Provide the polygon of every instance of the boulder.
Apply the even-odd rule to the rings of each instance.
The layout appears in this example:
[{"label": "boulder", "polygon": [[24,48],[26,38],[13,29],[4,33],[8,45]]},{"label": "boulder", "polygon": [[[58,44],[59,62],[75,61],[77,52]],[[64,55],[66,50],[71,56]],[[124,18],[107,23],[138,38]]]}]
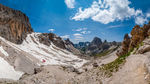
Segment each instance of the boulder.
[{"label": "boulder", "polygon": [[38,66],[32,62],[32,61],[27,58],[23,56],[20,56],[16,58],[14,65],[16,70],[24,72],[27,74],[34,74],[35,72],[35,68],[38,68]]}]

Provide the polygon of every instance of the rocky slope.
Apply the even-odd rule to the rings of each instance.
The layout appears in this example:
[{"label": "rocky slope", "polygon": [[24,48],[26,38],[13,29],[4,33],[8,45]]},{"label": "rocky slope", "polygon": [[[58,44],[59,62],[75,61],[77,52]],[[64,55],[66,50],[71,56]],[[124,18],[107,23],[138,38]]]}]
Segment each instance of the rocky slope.
[{"label": "rocky slope", "polygon": [[88,62],[86,60],[82,59],[81,60],[78,56],[71,53],[75,50],[76,50],[75,54],[80,54],[77,49],[74,48],[71,42],[63,40],[58,36],[52,33],[35,33],[31,27],[29,20],[27,16],[21,12],[7,7],[0,4],[0,66],[2,66],[0,69],[0,80],[8,80],[6,79],[13,80],[18,80],[23,76],[27,74],[32,75],[41,71],[41,67],[43,66],[52,65],[67,66],[71,66],[75,68],[81,67],[84,63]]},{"label": "rocky slope", "polygon": [[48,46],[50,46],[52,42],[55,46],[56,46],[62,49],[68,50],[68,51],[73,53],[77,55],[81,55],[80,51],[78,49],[74,48],[73,44],[69,39],[65,40],[64,40],[60,37],[55,34],[51,33],[43,33],[38,36],[39,40],[39,42]]}]

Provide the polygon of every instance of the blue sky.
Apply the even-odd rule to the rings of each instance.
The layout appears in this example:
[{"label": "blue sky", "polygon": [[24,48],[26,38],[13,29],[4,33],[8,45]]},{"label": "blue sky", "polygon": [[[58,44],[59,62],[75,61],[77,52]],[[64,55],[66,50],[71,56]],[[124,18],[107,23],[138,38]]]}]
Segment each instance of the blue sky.
[{"label": "blue sky", "polygon": [[144,25],[142,24],[147,23],[150,18],[150,0],[0,0],[0,3],[7,6],[15,9],[20,10],[26,14],[29,18],[32,26],[35,32],[51,32],[55,33],[63,38],[67,38],[68,37],[75,43],[79,42],[80,41],[91,41],[95,36],[99,37],[103,40],[114,41],[122,41],[124,36],[124,34],[129,33],[135,24]]}]

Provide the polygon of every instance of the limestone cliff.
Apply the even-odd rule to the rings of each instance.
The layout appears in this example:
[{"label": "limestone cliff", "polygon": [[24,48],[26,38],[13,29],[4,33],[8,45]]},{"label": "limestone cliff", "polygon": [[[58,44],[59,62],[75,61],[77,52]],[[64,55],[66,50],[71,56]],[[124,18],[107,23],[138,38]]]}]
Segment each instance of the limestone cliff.
[{"label": "limestone cliff", "polygon": [[4,7],[1,3],[0,6],[0,36],[1,36],[6,39],[12,42],[17,44],[21,44],[26,37],[27,35],[28,34],[33,32],[33,28],[32,30],[29,20],[29,19],[25,14],[17,10],[14,10],[5,6]]}]

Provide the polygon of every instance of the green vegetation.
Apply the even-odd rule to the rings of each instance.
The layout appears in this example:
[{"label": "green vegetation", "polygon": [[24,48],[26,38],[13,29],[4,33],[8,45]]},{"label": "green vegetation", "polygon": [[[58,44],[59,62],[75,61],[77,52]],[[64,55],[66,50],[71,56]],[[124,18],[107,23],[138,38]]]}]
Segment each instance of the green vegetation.
[{"label": "green vegetation", "polygon": [[139,49],[139,47],[144,45],[144,43],[142,42],[136,46],[136,49]]},{"label": "green vegetation", "polygon": [[93,56],[98,57],[102,57],[107,55],[111,53],[117,49],[119,48],[117,47],[113,49],[109,49],[102,52],[95,55]]},{"label": "green vegetation", "polygon": [[106,50],[106,51],[99,53],[94,56],[99,57],[100,57],[108,55],[111,51],[112,50]]},{"label": "green vegetation", "polygon": [[125,61],[126,57],[128,57],[130,55],[133,50],[132,48],[130,51],[130,52],[127,53],[127,54],[120,56],[114,61],[110,63],[106,64],[101,67],[100,66],[100,70],[103,70],[106,76],[107,74],[108,77],[112,76],[112,72],[114,72],[118,71],[118,70],[121,64],[122,66],[123,62],[124,64],[126,60]]},{"label": "green vegetation", "polygon": [[145,44],[142,42],[135,47],[135,51],[132,53],[135,54],[138,49]]}]

